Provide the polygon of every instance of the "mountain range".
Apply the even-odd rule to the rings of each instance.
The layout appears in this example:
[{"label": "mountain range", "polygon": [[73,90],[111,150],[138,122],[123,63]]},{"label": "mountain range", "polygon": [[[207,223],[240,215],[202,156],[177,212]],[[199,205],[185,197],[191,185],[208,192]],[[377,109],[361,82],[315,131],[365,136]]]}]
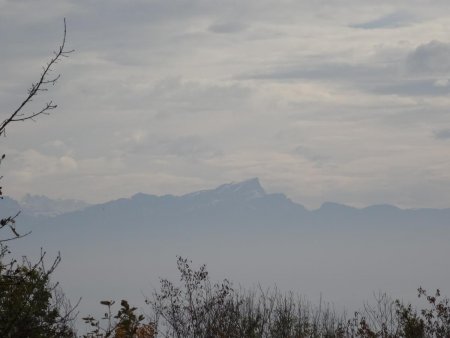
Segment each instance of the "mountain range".
[{"label": "mountain range", "polygon": [[42,224],[64,227],[88,228],[92,231],[108,228],[110,230],[121,228],[125,223],[128,229],[157,228],[164,230],[191,231],[197,228],[204,230],[237,229],[267,229],[272,227],[278,231],[284,228],[317,226],[324,227],[355,227],[374,226],[378,227],[395,226],[450,226],[450,209],[401,209],[391,205],[375,205],[364,208],[356,208],[336,203],[326,202],[317,210],[308,210],[303,206],[292,201],[281,193],[266,193],[257,177],[240,182],[224,184],[214,189],[198,191],[180,196],[168,195],[160,196],[138,193],[129,198],[123,198],[100,204],[90,205],[82,201],[70,200],[53,200],[43,196],[34,196],[28,195],[20,201],[5,198],[1,204],[0,216],[5,217],[22,209],[21,220],[33,227]]},{"label": "mountain range", "polygon": [[16,255],[34,257],[44,248],[50,258],[60,251],[63,259],[56,276],[73,300],[84,297],[81,312],[85,313],[96,307],[99,300],[123,297],[137,303],[142,300],[142,290],[148,294],[159,282],[158,277],[178,278],[174,268],[177,255],[193,259],[196,264],[207,263],[214,276],[222,276],[246,285],[261,283],[266,286],[275,284],[285,290],[294,290],[314,299],[323,293],[327,299],[339,305],[352,306],[377,290],[387,291],[406,299],[414,299],[417,287],[440,288],[450,284],[450,273],[446,259],[450,254],[450,209],[402,209],[389,205],[379,205],[359,208],[328,202],[315,210],[309,210],[279,193],[266,193],[257,178],[241,182],[225,184],[213,189],[199,191],[179,196],[167,195],[161,196],[139,193],[129,198],[123,198],[99,204],[89,205],[81,203],[54,201],[44,197],[31,197],[18,201],[5,197],[0,203],[0,218],[23,210],[17,220],[18,232],[32,232],[29,236],[7,243]]}]

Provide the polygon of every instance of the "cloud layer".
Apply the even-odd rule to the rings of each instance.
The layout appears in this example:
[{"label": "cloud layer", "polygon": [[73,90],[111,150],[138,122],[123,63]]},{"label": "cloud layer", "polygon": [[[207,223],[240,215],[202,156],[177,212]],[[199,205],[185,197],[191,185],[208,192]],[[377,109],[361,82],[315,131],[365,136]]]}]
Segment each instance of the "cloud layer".
[{"label": "cloud layer", "polygon": [[182,193],[258,176],[269,192],[283,191],[296,201],[314,208],[327,199],[359,206],[384,202],[406,207],[427,206],[448,208],[450,175],[449,143],[450,15],[443,0],[429,6],[419,1],[382,2],[376,7],[369,1],[345,1],[334,4],[305,1],[246,1],[234,5],[221,1],[95,1],[2,1],[0,5],[0,41],[2,45],[0,90],[1,114],[5,117],[19,102],[62,36],[62,17],[67,17],[69,46],[77,51],[57,67],[62,76],[58,85],[33,104],[52,98],[59,104],[58,111],[33,123],[14,125],[2,141],[8,158],[2,167],[6,192],[17,197],[27,192],[96,202],[132,194],[139,191],[158,194]]}]

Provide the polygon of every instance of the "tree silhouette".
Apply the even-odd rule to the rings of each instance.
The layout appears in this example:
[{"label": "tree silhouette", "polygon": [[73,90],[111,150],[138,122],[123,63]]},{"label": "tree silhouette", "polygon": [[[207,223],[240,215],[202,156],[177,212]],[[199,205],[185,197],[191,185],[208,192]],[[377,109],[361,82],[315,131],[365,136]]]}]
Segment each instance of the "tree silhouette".
[{"label": "tree silhouette", "polygon": [[[44,264],[45,252],[41,252],[37,262],[33,262],[24,256],[21,262],[9,257],[10,252],[5,242],[18,239],[29,233],[22,234],[14,227],[19,213],[0,219],[0,337],[74,337],[74,331],[72,327],[75,315],[74,311],[76,307],[72,307],[63,294],[58,285],[51,282],[50,278],[60,261],[59,253],[48,269]],[[34,120],[38,117],[49,112],[57,107],[51,100],[43,106],[33,110],[30,106],[34,98],[38,96],[41,92],[48,91],[50,86],[55,86],[61,75],[52,76],[54,66],[63,58],[68,56],[72,51],[66,49],[66,23],[64,19],[64,30],[62,42],[48,62],[43,66],[42,71],[37,81],[31,85],[25,98],[18,106],[0,125],[0,135],[6,136],[6,130],[12,123]],[[5,158],[5,153],[0,158],[0,164]],[[0,187],[0,198],[3,198],[3,192]],[[9,229],[9,234],[3,235]]]},{"label": "tree silhouette", "polygon": [[[74,50],[66,50],[66,36],[67,34],[66,21],[64,18],[64,29],[63,38],[61,43],[57,50],[53,52],[54,54],[46,64],[42,67],[42,71],[37,81],[31,85],[25,98],[18,106],[0,125],[0,136],[6,136],[6,128],[13,123],[18,122],[23,122],[29,120],[34,120],[41,115],[48,115],[50,111],[57,108],[57,106],[52,100],[48,101],[45,105],[38,108],[27,111],[27,109],[35,98],[42,92],[48,91],[50,86],[54,86],[60,78],[60,74],[56,76],[52,76],[54,66],[62,59],[69,56]],[[10,237],[0,237],[0,243],[3,243],[13,239],[19,238],[23,236],[18,233],[15,227],[16,218],[18,217],[19,213],[17,213],[0,220],[0,229],[9,228],[12,233]],[[0,165],[7,155],[3,154],[0,158]],[[0,198],[3,198],[3,191],[1,186],[0,189]]]}]

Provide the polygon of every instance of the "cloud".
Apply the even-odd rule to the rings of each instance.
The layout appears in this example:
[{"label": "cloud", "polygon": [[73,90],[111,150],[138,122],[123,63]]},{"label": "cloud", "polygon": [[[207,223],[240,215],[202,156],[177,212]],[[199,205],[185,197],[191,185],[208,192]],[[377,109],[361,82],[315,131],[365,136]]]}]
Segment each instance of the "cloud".
[{"label": "cloud", "polygon": [[437,139],[442,140],[446,140],[450,139],[450,129],[441,129],[443,130],[435,131],[434,133],[434,137]]},{"label": "cloud", "polygon": [[181,114],[198,113],[205,113],[212,114],[216,112],[222,112],[225,110],[233,110],[246,104],[251,97],[252,91],[250,87],[236,82],[228,82],[190,81],[178,77],[176,78],[166,78],[156,83],[150,90],[143,94],[150,98],[150,103],[157,103],[160,112],[169,116]]},{"label": "cloud", "polygon": [[204,160],[223,155],[222,151],[217,147],[213,145],[211,141],[208,141],[197,135],[173,136],[165,135],[149,135],[140,130],[133,131],[128,135],[117,134],[118,137],[122,138],[122,142],[117,147],[121,154],[126,154],[135,156],[139,156],[144,152],[151,153],[153,157],[163,161],[169,158],[175,157],[187,160]]},{"label": "cloud", "polygon": [[69,156],[63,156],[59,158],[59,162],[63,171],[73,171],[77,169],[78,167],[76,160]]},{"label": "cloud", "polygon": [[297,146],[293,151],[294,154],[301,156],[306,159],[317,164],[319,166],[323,165],[330,161],[330,157],[328,156],[322,155],[306,147],[302,146]]},{"label": "cloud", "polygon": [[446,43],[433,40],[433,41],[420,45],[413,51],[409,54],[406,60],[407,69],[412,73],[444,76],[450,73],[450,43]]},{"label": "cloud", "polygon": [[244,31],[247,27],[247,26],[239,22],[227,22],[225,23],[216,23],[209,26],[209,31],[210,31],[214,33],[225,34],[229,34],[236,33]]},{"label": "cloud", "polygon": [[13,159],[13,167],[16,168],[9,173],[15,176],[26,181],[39,180],[45,181],[49,177],[62,176],[60,175],[72,174],[78,170],[78,162],[72,157],[67,155],[57,156],[46,155],[34,149],[29,149],[20,154]]},{"label": "cloud", "polygon": [[447,87],[449,84],[449,79],[445,78],[447,79],[438,79],[434,82],[434,86],[439,87]]},{"label": "cloud", "polygon": [[372,20],[360,23],[351,25],[351,27],[355,28],[364,29],[384,29],[388,28],[389,29],[401,27],[410,24],[414,21],[412,16],[408,12],[398,11],[400,12],[395,12]]},{"label": "cloud", "polygon": [[419,79],[417,80],[403,79],[397,80],[393,79],[391,83],[384,83],[380,85],[376,85],[372,86],[371,90],[376,93],[385,94],[392,94],[404,96],[445,96],[450,94],[450,90],[449,86],[437,84],[435,80],[431,79],[427,79],[423,80]]},{"label": "cloud", "polygon": [[[8,192],[52,194],[63,197],[96,200],[119,197],[145,189],[159,193],[186,192],[258,175],[278,191],[286,191],[298,201],[310,205],[341,197],[340,202],[358,201],[364,205],[374,200],[369,191],[376,190],[380,180],[386,183],[384,202],[396,203],[401,194],[411,196],[410,205],[425,203],[444,205],[450,198],[445,191],[429,201],[407,189],[413,180],[422,191],[431,190],[430,176],[445,183],[444,172],[450,172],[450,164],[442,161],[448,151],[446,142],[436,142],[430,135],[430,130],[437,130],[436,137],[449,125],[449,48],[445,29],[449,16],[443,1],[431,6],[416,1],[397,3],[381,0],[376,8],[371,1],[348,0],[328,4],[300,1],[249,0],[232,7],[220,0],[167,1],[163,0],[126,2],[115,0],[53,2],[44,0],[38,4],[32,1],[0,1],[0,39],[2,43],[0,91],[3,112],[12,111],[61,39],[62,18],[66,16],[68,24],[68,45],[77,51],[55,69],[63,78],[46,96],[58,104],[58,110],[34,123],[16,125],[2,141],[8,160],[3,168]],[[402,168],[410,179],[400,187],[395,168]],[[391,156],[396,148],[414,153],[411,157]],[[14,180],[14,172],[22,172],[27,181]],[[420,171],[418,167],[436,168],[432,175]],[[409,169],[415,166],[418,173],[413,175]],[[288,131],[278,138],[278,131]],[[30,153],[31,146],[37,154]]]},{"label": "cloud", "polygon": [[337,62],[331,63],[322,63],[316,66],[303,65],[301,64],[294,66],[283,67],[267,72],[244,75],[244,73],[240,78],[244,79],[269,80],[292,80],[301,79],[324,80],[330,79],[337,80],[350,80],[359,79],[377,76],[381,76],[380,71],[387,73],[380,68],[368,65]]},{"label": "cloud", "polygon": [[212,146],[203,140],[199,137],[195,136],[186,136],[161,144],[162,149],[162,153],[169,154],[194,159],[205,159],[219,156],[223,153],[218,149],[216,149]]},{"label": "cloud", "polygon": [[236,79],[246,80],[292,82],[300,82],[304,83],[313,81],[328,85],[333,84],[339,84],[372,94],[395,95],[410,97],[445,96],[450,93],[450,89],[448,85],[450,74],[450,44],[432,41],[411,50],[386,48],[387,52],[383,48],[379,48],[363,61],[331,62],[312,62],[308,64],[297,62],[287,65],[283,64],[268,70],[239,75]]}]

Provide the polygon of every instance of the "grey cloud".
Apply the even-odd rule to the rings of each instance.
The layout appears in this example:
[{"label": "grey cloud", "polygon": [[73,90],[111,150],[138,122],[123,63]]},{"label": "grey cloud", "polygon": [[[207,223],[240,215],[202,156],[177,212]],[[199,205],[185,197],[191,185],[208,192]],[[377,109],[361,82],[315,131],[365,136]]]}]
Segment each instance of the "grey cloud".
[{"label": "grey cloud", "polygon": [[365,62],[352,63],[334,62],[325,62],[312,65],[300,63],[294,66],[281,65],[269,71],[242,75],[237,78],[244,80],[248,79],[270,81],[325,81],[346,84],[369,93],[405,96],[444,96],[450,93],[449,79],[450,73],[450,44],[434,41],[421,45],[409,53],[399,50],[397,52],[398,56],[391,55],[394,51],[389,51],[387,60],[382,51],[372,57]]},{"label": "grey cloud", "polygon": [[356,24],[350,26],[354,28],[367,29],[393,28],[404,26],[411,23],[413,19],[411,15],[405,12],[399,11],[401,12],[395,12],[378,18],[373,20]]},{"label": "grey cloud", "polygon": [[122,138],[122,141],[118,146],[124,154],[139,155],[146,153],[159,158],[164,158],[168,156],[173,156],[189,160],[195,160],[208,159],[219,156],[223,154],[222,150],[218,147],[213,145],[211,141],[207,141],[202,137],[195,135],[188,135],[176,137],[160,137],[153,135],[149,135],[139,130],[129,135],[117,135]]},{"label": "grey cloud", "polygon": [[436,74],[441,75],[450,73],[450,43],[445,43],[438,41],[431,41],[431,42],[418,46],[414,51],[409,54],[406,61],[407,68],[411,73],[428,74]]},{"label": "grey cloud", "polygon": [[442,129],[444,130],[435,131],[434,133],[434,137],[437,139],[442,140],[446,140],[450,139],[450,129]]},{"label": "grey cloud", "polygon": [[225,23],[217,23],[210,26],[209,25],[209,29],[211,32],[223,34],[237,33],[242,31],[246,29],[248,27],[247,26],[241,23],[237,22],[229,22]]},{"label": "grey cloud", "polygon": [[381,108],[376,117],[376,121],[384,128],[399,130],[421,130],[426,125],[427,129],[419,133],[423,136],[429,133],[429,130],[440,130],[443,125],[450,125],[450,120],[448,112],[445,108],[431,107],[427,104],[423,104],[421,105],[412,105],[408,108],[402,107],[388,107]]},{"label": "grey cloud", "polygon": [[203,140],[199,137],[195,136],[186,136],[162,144],[163,153],[167,153],[182,157],[194,159],[199,158],[209,158],[219,156],[223,153],[220,150],[215,148]]},{"label": "grey cloud", "polygon": [[411,80],[407,78],[403,78],[399,69],[400,65],[394,66],[388,65],[355,64],[345,63],[326,63],[313,67],[300,65],[296,67],[282,68],[278,70],[274,70],[270,72],[250,75],[244,75],[239,78],[244,79],[249,79],[269,81],[273,80],[286,82],[293,81],[313,81],[342,83],[370,93],[381,94],[392,94],[405,96],[409,95],[432,96],[448,94],[449,90],[446,86],[436,86],[434,80]]},{"label": "grey cloud", "polygon": [[71,152],[71,150],[66,143],[60,140],[52,140],[45,142],[41,145],[40,149],[45,155],[56,156],[61,156],[66,155]]},{"label": "grey cloud", "polygon": [[168,78],[157,83],[147,95],[152,103],[158,103],[159,117],[168,116],[172,116],[180,114],[199,113],[204,112],[211,113],[239,109],[246,104],[252,93],[250,88],[236,83],[206,83],[191,81],[185,81],[179,78]]},{"label": "grey cloud", "polygon": [[382,79],[384,75],[392,73],[392,70],[386,67],[380,66],[375,66],[364,64],[338,63],[324,63],[316,66],[300,65],[292,67],[281,67],[272,71],[264,73],[246,74],[239,76],[240,79],[273,80],[295,80],[300,79],[323,80],[338,80],[349,81],[378,78]]},{"label": "grey cloud", "polygon": [[450,94],[450,86],[437,85],[435,80],[414,80],[404,79],[402,80],[394,80],[390,83],[385,83],[381,85],[369,86],[372,92],[382,94],[393,94],[403,96],[442,96]]},{"label": "grey cloud", "polygon": [[293,153],[315,163],[320,166],[330,161],[330,157],[328,156],[322,155],[304,146],[297,146],[293,151]]}]

